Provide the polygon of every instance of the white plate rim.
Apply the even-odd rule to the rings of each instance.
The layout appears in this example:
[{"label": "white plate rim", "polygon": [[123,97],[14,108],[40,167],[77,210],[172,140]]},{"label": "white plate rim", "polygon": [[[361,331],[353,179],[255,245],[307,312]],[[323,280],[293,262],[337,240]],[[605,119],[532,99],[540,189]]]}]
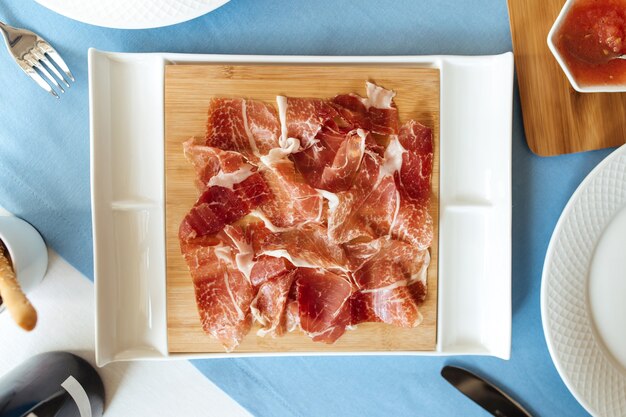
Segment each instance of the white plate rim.
[{"label": "white plate rim", "polygon": [[[584,396],[579,385],[580,381],[576,380],[574,375],[570,374],[562,362],[563,353],[559,349],[554,339],[554,323],[549,319],[548,304],[550,302],[548,286],[551,280],[557,279],[552,274],[554,257],[557,251],[563,250],[558,243],[565,224],[576,206],[580,204],[581,198],[588,191],[591,184],[614,162],[620,157],[626,155],[626,145],[623,145],[610,154],[594,168],[580,184],[570,198],[562,212],[556,225],[550,240],[545,257],[542,275],[540,302],[542,325],[547,346],[551,357],[555,366],[565,385],[579,403],[592,415],[600,415],[589,399]],[[606,219],[602,229],[608,225],[614,216],[622,210],[624,206],[615,211],[610,218]],[[603,233],[603,231],[596,236],[592,248],[596,246]],[[594,340],[594,348],[606,355]],[[596,338],[595,330],[590,329],[591,337]],[[621,415],[626,416],[626,409]],[[604,358],[610,363],[612,359]],[[623,375],[623,381],[626,381],[626,376]],[[587,371],[591,367],[587,364]],[[622,164],[626,167],[626,161]]]},{"label": "white plate rim", "polygon": [[[119,29],[144,29],[168,26],[188,21],[208,13],[226,4],[229,0],[196,0],[193,6],[182,12],[168,14],[162,11],[167,7],[171,7],[171,1],[165,0],[151,0],[149,3],[157,15],[147,17],[141,8],[145,6],[145,1],[139,0],[124,0],[123,7],[117,2],[98,0],[65,1],[61,0],[34,0],[39,4],[59,14],[78,21],[98,26]],[[124,15],[123,19],[120,14]]]},{"label": "white plate rim", "polygon": [[[106,52],[90,49],[89,58],[92,213],[94,241],[94,267],[96,298],[96,361],[101,366],[112,361],[300,355],[488,355],[509,359],[511,345],[511,152],[513,61],[512,53],[486,56],[299,56],[205,55],[158,53],[137,54]],[[143,327],[132,327],[128,319],[139,313],[125,314],[115,303],[119,294],[129,290],[129,281],[113,275],[112,269],[119,266],[107,238],[112,232],[112,184],[110,168],[112,154],[110,141],[137,138],[143,126],[137,121],[150,115],[153,139],[163,138],[163,81],[164,65],[189,63],[304,64],[419,64],[441,69],[441,90],[440,155],[452,161],[441,168],[440,209],[440,234],[471,233],[473,245],[457,246],[458,239],[440,239],[438,338],[436,351],[358,352],[285,352],[193,354],[171,354],[167,352],[167,338],[163,326],[165,302],[164,283],[151,274],[147,287],[152,322]],[[150,209],[157,218],[163,211],[163,188],[152,194],[152,198],[135,201],[135,205]],[[136,103],[141,91],[152,98],[147,109],[142,104],[140,114],[129,104]],[[151,162],[161,169],[151,174],[162,177],[162,144],[156,141],[157,157]],[[485,258],[495,250],[499,254],[488,263]],[[132,165],[141,173],[142,167],[134,159]],[[444,194],[445,183],[456,186]],[[476,255],[476,262],[467,262],[470,253]],[[161,228],[160,244],[164,244],[164,232]],[[455,138],[447,147],[445,137]],[[162,275],[158,260],[155,272]],[[448,256],[454,262],[446,262],[443,256]],[[486,154],[476,149],[491,149]],[[467,261],[459,263],[460,254]],[[494,123],[493,114],[500,115]],[[123,116],[118,115],[121,104]],[[478,98],[483,105],[475,105]],[[470,130],[462,127],[475,126]]]}]

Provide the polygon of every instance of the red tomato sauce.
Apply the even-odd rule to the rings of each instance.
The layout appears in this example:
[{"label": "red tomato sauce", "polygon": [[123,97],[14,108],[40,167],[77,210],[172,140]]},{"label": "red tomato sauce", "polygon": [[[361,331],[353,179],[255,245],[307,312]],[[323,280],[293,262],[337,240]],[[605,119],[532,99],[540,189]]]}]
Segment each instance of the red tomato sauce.
[{"label": "red tomato sauce", "polygon": [[565,61],[570,71],[580,85],[603,85],[626,84],[626,60],[610,58],[626,53],[626,0],[578,0],[569,10],[555,37],[555,44]]}]

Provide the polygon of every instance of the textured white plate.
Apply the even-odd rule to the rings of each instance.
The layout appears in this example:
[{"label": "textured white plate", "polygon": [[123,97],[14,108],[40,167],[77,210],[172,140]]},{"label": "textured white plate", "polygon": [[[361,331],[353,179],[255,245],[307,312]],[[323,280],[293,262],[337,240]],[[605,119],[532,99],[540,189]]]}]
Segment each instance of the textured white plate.
[{"label": "textured white plate", "polygon": [[[96,300],[96,354],[99,365],[110,361],[155,358],[187,358],[191,355],[168,354],[166,335],[164,193],[164,118],[163,114],[164,66],[168,64],[208,63],[389,64],[419,64],[440,69],[441,81],[440,130],[440,202],[438,338],[436,352],[393,352],[397,354],[478,354],[509,358],[511,339],[511,138],[513,54],[478,57],[433,56],[413,57],[346,57],[129,54],[108,53],[90,50],[89,59],[92,203]],[[203,354],[194,357],[251,356],[235,352],[228,354]]]},{"label": "textured white plate", "polygon": [[225,4],[228,0],[35,0],[40,4],[60,14],[76,20],[95,25],[114,28],[129,29],[139,29],[166,26],[186,21],[203,15]]},{"label": "textured white plate", "polygon": [[563,380],[577,400],[592,414],[598,416],[626,416],[626,146],[622,146],[595,168],[578,188],[565,208],[554,231],[547,253],[543,273],[541,295],[542,320],[547,343],[553,360]]}]

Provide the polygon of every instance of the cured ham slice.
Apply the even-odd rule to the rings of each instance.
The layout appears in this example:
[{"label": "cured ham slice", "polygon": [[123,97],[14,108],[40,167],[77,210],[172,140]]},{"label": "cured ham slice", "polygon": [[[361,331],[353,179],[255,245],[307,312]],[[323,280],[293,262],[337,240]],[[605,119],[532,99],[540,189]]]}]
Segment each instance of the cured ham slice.
[{"label": "cured ham slice", "polygon": [[427,204],[429,200],[431,191],[431,179],[433,160],[432,130],[415,121],[411,120],[401,127],[398,138],[399,142],[406,151],[402,157],[402,166],[400,171],[397,175],[399,186],[405,198],[420,204]]},{"label": "cured ham slice", "polygon": [[277,257],[283,257],[287,259],[294,265],[300,267],[319,268],[345,270],[347,262],[346,255],[342,247],[329,237],[326,228],[318,224],[308,224],[303,226],[267,235],[261,245],[261,251],[266,254],[270,254]]},{"label": "cured ham slice", "polygon": [[299,322],[301,327],[313,340],[328,343],[333,343],[344,333],[351,320],[350,297],[352,293],[352,287],[348,280],[340,276],[330,272],[305,268],[299,268],[296,273],[297,299],[299,310]]},{"label": "cured ham slice", "polygon": [[296,271],[292,271],[287,273],[276,276],[264,282],[259,288],[256,296],[251,305],[251,309],[252,313],[262,327],[257,334],[262,336],[269,334],[274,337],[282,335],[287,329],[287,320],[286,311],[289,300],[288,298],[291,286],[295,277]]},{"label": "cured ham slice", "polygon": [[352,263],[359,266],[353,271],[354,280],[358,288],[362,290],[373,290],[388,287],[405,286],[419,280],[425,284],[426,280],[426,269],[430,260],[428,251],[419,249],[414,246],[401,241],[393,240],[386,238],[381,238],[374,241],[345,245],[349,255],[352,259]]},{"label": "cured ham slice", "polygon": [[351,325],[354,325],[365,322],[382,322],[400,327],[404,327],[408,328],[417,326],[422,322],[423,317],[419,310],[419,306],[425,297],[426,292],[424,284],[420,281],[408,286],[392,287],[388,287],[370,291],[360,291],[356,292],[352,295],[350,300],[351,306]]},{"label": "cured ham slice", "polygon": [[226,151],[216,148],[203,145],[205,139],[200,139],[195,137],[186,141],[183,145],[184,153],[186,157],[192,164],[196,170],[197,178],[196,184],[198,189],[202,191],[206,188],[210,180],[221,173],[226,174],[230,174],[243,169],[251,170],[253,167],[249,164],[244,156],[238,152]]},{"label": "cured ham slice", "polygon": [[186,244],[183,248],[183,254],[192,276],[200,320],[204,331],[217,339],[227,351],[231,351],[238,346],[240,342],[250,329],[251,323],[250,306],[253,296],[252,287],[242,273],[237,268],[234,259],[234,252],[226,236],[219,236],[216,245],[206,246],[194,244]]},{"label": "cured ham slice", "polygon": [[257,173],[253,173],[239,183],[232,185],[232,189],[221,186],[210,186],[203,192],[194,206],[182,221],[179,230],[179,239],[184,240],[214,234],[222,230],[224,226],[234,222],[270,198],[270,193],[262,177]]},{"label": "cured ham slice", "polygon": [[428,211],[430,203],[432,168],[433,164],[433,153],[432,130],[412,120],[402,126],[398,138],[398,142],[404,150],[402,154],[402,162],[400,170],[395,172],[395,176],[402,198],[402,202],[395,223],[390,233],[393,237],[410,243],[423,250],[430,246],[433,236],[433,228],[432,219]]},{"label": "cured ham slice", "polygon": [[332,102],[336,105],[339,113],[350,125],[359,127],[372,133],[380,135],[394,135],[398,133],[398,116],[397,109],[393,102],[394,92],[383,88],[372,83],[366,82],[368,98],[363,98],[355,94],[345,94],[336,96]]},{"label": "cured ham slice", "polygon": [[270,280],[290,272],[295,267],[285,257],[277,257],[265,255],[259,255],[251,269],[251,275],[250,279],[251,283],[254,287],[259,287]]},{"label": "cured ham slice", "polygon": [[284,127],[286,131],[284,136],[298,139],[302,149],[306,149],[315,143],[317,134],[322,130],[322,127],[335,120],[339,115],[336,109],[329,100],[285,97],[279,97],[278,103],[285,118],[285,123]]},{"label": "cured ham slice", "polygon": [[365,146],[366,134],[360,129],[349,133],[335,154],[331,163],[324,167],[321,176],[319,188],[334,192],[347,190],[351,187],[363,157],[365,150]]},{"label": "cured ham slice", "polygon": [[280,125],[276,111],[273,107],[263,102],[238,98],[213,98],[209,105],[206,138],[205,145],[225,150],[237,151],[253,161],[257,160],[260,156],[268,153],[271,149],[279,146]]},{"label": "cured ham slice", "polygon": [[255,321],[258,325],[258,335],[276,337],[299,329],[316,342],[333,343],[354,325],[366,322],[378,322],[406,328],[417,326],[423,319],[419,309],[427,294],[426,279],[430,256],[428,249],[433,239],[433,221],[429,214],[433,160],[432,130],[412,119],[400,126],[393,91],[368,82],[366,96],[342,94],[329,99],[277,97],[277,108],[264,102],[239,98],[215,98],[210,101],[205,138],[191,138],[182,145],[185,155],[194,168],[199,197],[179,226],[180,247],[192,277],[198,310],[203,328],[229,351],[237,347]]},{"label": "cured ham slice", "polygon": [[319,221],[322,213],[323,203],[322,198],[317,191],[306,182],[300,173],[296,171],[294,164],[290,159],[282,159],[271,164],[260,172],[272,194],[273,198],[267,200],[258,210],[267,218],[273,227],[282,228],[287,228],[314,221]]},{"label": "cured ham slice", "polygon": [[407,242],[413,245],[420,250],[425,250],[430,246],[433,239],[433,222],[428,210],[427,206],[405,202],[401,203],[399,210],[392,228],[390,232],[393,238]]},{"label": "cured ham slice", "polygon": [[354,276],[358,289],[351,297],[351,324],[358,324],[364,322],[382,322],[400,327],[415,327],[423,320],[418,306],[423,301],[426,294],[426,274],[430,258],[427,250],[420,250],[414,246],[400,241],[383,238],[374,241],[345,245],[352,263],[356,268]]},{"label": "cured ham slice", "polygon": [[318,141],[306,150],[294,154],[293,158],[298,169],[313,187],[333,192],[346,191],[351,187],[358,170],[365,151],[366,133],[360,129],[353,130],[345,134],[325,129],[318,137]]},{"label": "cured ham slice", "polygon": [[374,239],[388,234],[397,212],[399,200],[396,184],[392,176],[380,176],[381,162],[378,156],[367,153],[364,157],[361,168],[350,191],[336,194],[337,200],[329,210],[328,223],[329,235],[335,240],[342,243],[358,238]]},{"label": "cured ham slice", "polygon": [[[429,213],[430,191],[430,180],[432,169],[432,135],[413,123],[403,126],[414,133],[401,135],[410,150],[403,148],[400,138],[392,138],[383,158],[371,152],[366,154],[353,186],[349,191],[337,194],[337,201],[329,211],[328,221],[329,235],[340,242],[346,242],[359,237],[377,238],[388,235],[415,245],[421,250],[429,247],[433,237],[433,228],[432,219]],[[411,172],[410,180],[402,180],[406,172]],[[421,175],[420,180],[412,180],[417,174]],[[421,134],[418,140],[415,131]]]}]

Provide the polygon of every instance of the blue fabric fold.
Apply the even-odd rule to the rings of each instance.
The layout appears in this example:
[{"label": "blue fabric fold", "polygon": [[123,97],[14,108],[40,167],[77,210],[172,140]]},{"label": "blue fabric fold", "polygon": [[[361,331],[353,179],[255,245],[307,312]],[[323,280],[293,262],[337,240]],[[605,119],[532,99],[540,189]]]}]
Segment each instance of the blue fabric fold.
[{"label": "blue fabric fold", "polygon": [[[77,81],[60,100],[55,100],[29,80],[4,51],[0,51],[0,205],[31,222],[39,229],[50,246],[88,277],[93,277],[90,209],[87,68],[87,48],[92,47],[105,50],[133,52],[161,51],[195,53],[344,55],[493,54],[512,50],[505,0],[450,1],[434,0],[318,1],[234,0],[212,13],[180,25],[157,29],[135,31],[100,28],[76,22],[45,9],[32,0],[6,0],[0,3],[0,18],[14,25],[33,29],[56,47],[73,71]],[[498,383],[539,415],[586,415],[560,379],[550,359],[543,336],[539,307],[541,270],[550,235],[564,205],[584,176],[607,154],[608,150],[549,158],[537,158],[528,149],[524,140],[519,100],[515,98],[513,146],[513,348],[510,362],[486,357],[299,357],[193,361],[193,365],[256,416],[480,416],[486,413],[447,384],[438,374],[445,363],[465,366]]]}]

